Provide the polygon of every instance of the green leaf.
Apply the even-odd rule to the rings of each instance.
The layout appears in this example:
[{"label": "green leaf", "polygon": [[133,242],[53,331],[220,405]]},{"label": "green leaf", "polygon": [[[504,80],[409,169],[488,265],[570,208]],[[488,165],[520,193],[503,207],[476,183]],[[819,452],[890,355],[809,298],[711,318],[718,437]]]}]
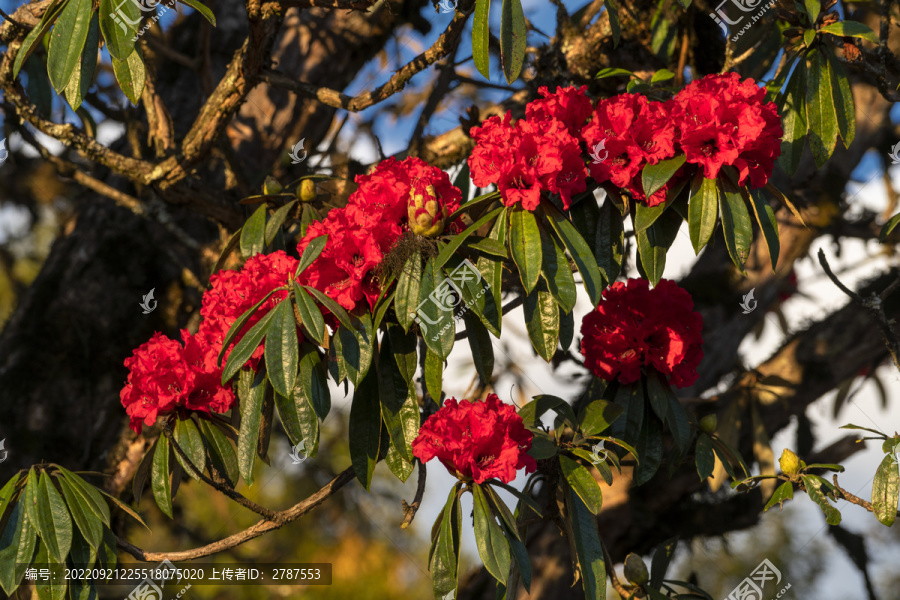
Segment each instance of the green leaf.
[{"label": "green leaf", "polygon": [[715,229],[718,217],[718,194],[715,180],[703,177],[702,172],[698,171],[692,182],[689,204],[689,232],[691,241],[696,255],[708,243]]},{"label": "green leaf", "polygon": [[296,307],[306,331],[320,346],[324,346],[328,335],[323,316],[317,305],[306,291],[295,280],[294,285],[294,293]]},{"label": "green leaf", "polygon": [[99,49],[100,32],[98,15],[94,12],[90,19],[86,41],[84,45],[84,50],[70,78],[65,90],[65,97],[74,111],[80,107],[92,83],[96,68]]},{"label": "green leaf", "polygon": [[600,302],[606,276],[600,272],[591,249],[570,221],[566,218],[551,204],[546,204],[545,212],[552,227],[574,261],[582,277],[584,287],[591,301],[593,307]]},{"label": "green leaf", "polygon": [[458,577],[461,530],[461,508],[458,498],[459,488],[455,485],[451,490],[444,508],[436,523],[437,528],[432,531],[434,548],[429,561],[433,582],[433,590],[436,599],[444,598],[458,588]]},{"label": "green leaf", "polygon": [[[197,470],[202,473],[206,470],[206,456],[202,438],[199,431],[191,418],[186,419],[177,419],[174,430],[174,437],[175,441]],[[199,481],[200,479],[188,465],[178,452],[173,449],[176,458],[189,476]]]},{"label": "green leaf", "polygon": [[900,222],[900,213],[897,213],[888,220],[884,225],[881,230],[879,234],[879,241],[885,242],[887,238]]},{"label": "green leaf", "polygon": [[405,482],[414,470],[414,464],[403,459],[393,445],[388,450],[388,451],[385,461],[391,471],[401,482]]},{"label": "green leaf", "polygon": [[542,290],[535,290],[526,297],[524,303],[524,313],[527,331],[533,346],[537,352],[545,361],[550,362],[554,355],[558,344],[559,328],[559,310],[555,300],[550,293]]},{"label": "green leaf", "polygon": [[238,461],[239,473],[249,487],[253,481],[253,469],[257,452],[257,445],[262,417],[262,410],[267,384],[267,377],[264,369],[260,369],[259,374],[251,371],[242,371],[238,383],[240,402],[241,421],[238,436]]},{"label": "green leaf", "polygon": [[56,559],[44,541],[39,545],[34,564],[40,564],[49,569],[51,576],[45,581],[39,576],[35,583],[35,590],[39,600],[61,600],[65,597],[65,593],[67,588],[67,583],[63,578],[63,573],[62,569],[65,563]]},{"label": "green leaf", "polygon": [[92,511],[96,517],[102,521],[108,527],[110,524],[110,513],[109,508],[103,497],[98,489],[88,483],[80,477],[70,472],[62,467],[56,466],[65,478],[66,478],[76,491],[80,493],[87,505]]},{"label": "green leaf", "polygon": [[46,7],[43,15],[37,26],[34,27],[25,38],[16,55],[13,70],[13,77],[17,77],[21,69],[25,62],[38,46],[38,41],[41,40],[48,30],[59,17],[66,5],[67,0],[51,0],[51,3]]},{"label": "green leaf", "polygon": [[800,161],[805,144],[808,127],[807,121],[806,92],[807,71],[806,60],[801,58],[797,63],[785,90],[782,112],[783,136],[781,146],[781,154],[778,160],[787,173],[793,175],[796,171]]},{"label": "green leaf", "polygon": [[238,483],[239,471],[236,453],[232,445],[219,428],[206,419],[200,419],[200,429],[206,442],[213,465],[224,475],[232,487]]},{"label": "green leaf", "polygon": [[809,127],[810,146],[817,166],[821,167],[833,153],[838,135],[838,127],[832,93],[830,74],[826,60],[821,51],[813,51],[811,62],[807,71],[806,98],[807,119]]},{"label": "green leaf", "polygon": [[28,80],[26,87],[27,97],[33,103],[38,114],[46,119],[51,119],[51,113],[55,94],[52,89],[46,74],[46,67],[45,62],[42,56],[32,55],[25,61],[24,70]]},{"label": "green leaf", "polygon": [[58,481],[70,513],[82,536],[92,548],[97,549],[102,541],[103,524],[96,516],[83,497],[65,477],[57,477]]},{"label": "green leaf", "polygon": [[549,291],[564,312],[569,313],[574,308],[577,298],[577,292],[573,275],[565,254],[565,250],[558,245],[553,237],[541,230],[542,256],[542,275]]},{"label": "green leaf", "polygon": [[39,482],[33,491],[35,503],[34,507],[34,523],[41,538],[54,558],[59,562],[64,562],[71,548],[73,532],[72,522],[64,501],[52,482],[50,475],[42,471]]},{"label": "green leaf", "polygon": [[772,269],[775,270],[780,252],[780,245],[777,221],[775,216],[774,211],[758,190],[751,190],[748,192],[744,189],[744,195],[748,199],[753,210],[769,252]]},{"label": "green leaf", "polygon": [[472,42],[474,63],[479,72],[487,79],[490,79],[489,68],[490,64],[489,55],[489,42],[490,38],[489,23],[489,13],[491,0],[477,0],[475,6],[475,11],[473,21],[473,27]]},{"label": "green leaf", "polygon": [[649,584],[651,588],[659,589],[662,585],[668,567],[675,553],[678,542],[678,537],[673,537],[658,545],[653,554],[651,562],[651,576]]},{"label": "green leaf", "polygon": [[552,410],[564,420],[575,430],[577,419],[571,406],[563,399],[559,397],[547,394],[543,394],[534,397],[532,401],[526,404],[518,410],[518,414],[523,420],[524,426],[533,428],[541,426],[541,418],[548,410]]},{"label": "green leaf", "polygon": [[502,68],[507,82],[511,84],[517,79],[521,71],[526,51],[526,28],[524,15],[520,0],[502,0],[500,42]]},{"label": "green leaf", "polygon": [[634,485],[642,485],[650,480],[656,473],[661,462],[663,452],[662,435],[662,425],[659,420],[651,418],[644,418],[635,447],[641,458],[641,462],[637,465],[634,471]]},{"label": "green leaf", "polygon": [[497,217],[502,212],[506,210],[506,206],[501,206],[490,211],[460,233],[452,236],[451,240],[444,246],[434,260],[437,267],[443,267],[464,241],[483,226]]},{"label": "green leaf", "polygon": [[502,488],[520,500],[520,505],[526,506],[536,514],[536,515],[542,515],[540,507],[534,499],[521,491],[513,487],[498,480],[493,479],[488,482],[492,486],[493,486]]},{"label": "green leaf", "polygon": [[793,499],[793,484],[790,482],[784,482],[777,488],[772,496],[768,501],[763,510],[766,511],[777,503],[781,509],[785,501]]},{"label": "green leaf", "polygon": [[92,0],[69,0],[60,15],[50,36],[48,59],[48,76],[53,87],[59,94],[65,89],[76,67],[80,65],[82,50],[86,44],[92,13]]},{"label": "green leaf", "polygon": [[578,422],[581,434],[586,437],[598,435],[604,431],[625,412],[621,406],[606,401],[602,399],[595,399],[586,404],[582,410],[578,418]]},{"label": "green leaf", "polygon": [[20,488],[19,484],[21,481],[23,473],[19,472],[6,482],[2,488],[0,488],[0,522],[2,522],[5,512],[11,507],[14,498],[21,497],[21,492],[17,493],[17,488]]},{"label": "green leaf", "polygon": [[455,338],[455,324],[453,307],[460,302],[457,290],[445,276],[442,270],[436,266],[434,259],[430,259],[426,265],[421,282],[417,314],[419,327],[427,347],[438,356],[445,360],[451,351]]},{"label": "green leaf", "polygon": [[610,27],[613,37],[614,48],[619,45],[621,37],[621,26],[618,14],[617,0],[603,0],[608,14]]},{"label": "green leaf", "polygon": [[[667,159],[653,165],[647,164],[642,171],[642,184],[646,197],[649,198],[664,186],[681,167],[685,162],[687,157],[684,155],[680,155],[673,158]],[[652,83],[656,83],[656,75],[654,75]]]},{"label": "green leaf", "polygon": [[119,60],[127,59],[135,48],[135,44],[132,40],[136,34],[142,18],[142,13],[137,3],[133,2],[122,2],[118,0],[100,0],[100,6],[99,10],[101,30],[108,49],[112,57]]},{"label": "green leaf", "polygon": [[506,583],[511,562],[510,552],[508,543],[493,515],[485,495],[479,484],[471,486],[473,496],[474,526],[476,543],[478,551],[486,569],[495,579],[504,584]]},{"label": "green leaf", "polygon": [[413,459],[411,445],[419,430],[419,409],[414,384],[405,378],[394,358],[390,338],[386,337],[382,341],[378,363],[378,384],[381,414],[390,436],[391,445],[405,462],[411,463]]},{"label": "green leaf", "polygon": [[37,533],[33,525],[28,519],[25,505],[20,502],[13,506],[0,540],[0,586],[7,595],[11,596],[22,580],[26,569],[32,562],[37,539]]},{"label": "green leaf", "polygon": [[[253,306],[242,314],[230,327],[226,334],[222,344],[222,347],[217,358],[217,365],[221,366],[223,358],[228,348],[232,343],[236,336],[241,332],[248,321],[257,311],[273,294],[286,289],[282,287],[273,289],[269,292]],[[262,332],[266,331],[263,327]],[[225,384],[225,380],[223,380],[223,385]]]},{"label": "green leaf", "polygon": [[494,363],[494,356],[493,347],[489,332],[480,320],[467,311],[463,316],[473,361],[476,371],[483,382],[490,383],[493,371]]},{"label": "green leaf", "polygon": [[290,301],[286,299],[278,304],[271,312],[275,314],[270,321],[266,334],[265,353],[266,368],[271,383],[274,390],[285,397],[292,398],[294,383],[297,377],[299,354],[299,345],[296,328],[296,324]]},{"label": "green leaf", "polygon": [[[841,515],[839,511],[829,503],[827,499],[821,490],[822,483],[819,478],[809,475],[800,475],[808,495],[822,510],[826,518],[826,522],[830,525],[838,525],[841,521]],[[893,508],[896,513],[896,500]]]},{"label": "green leaf", "polygon": [[598,533],[595,519],[582,500],[572,488],[567,488],[566,503],[568,510],[568,520],[571,524],[570,530],[581,575],[583,588],[587,600],[606,600],[606,573],[603,550]]},{"label": "green leaf", "polygon": [[841,64],[831,51],[825,51],[830,73],[830,79],[832,83],[832,92],[839,133],[845,147],[849,147],[855,137],[856,129],[856,117],[853,93],[846,72]]},{"label": "green leaf", "polygon": [[509,244],[512,258],[519,270],[520,277],[527,294],[531,293],[538,281],[540,275],[542,260],[542,249],[540,241],[540,232],[537,221],[533,213],[517,205],[509,210]]},{"label": "green leaf", "polygon": [[723,232],[727,250],[735,266],[743,273],[744,269],[744,264],[748,256],[753,237],[752,228],[749,214],[744,199],[738,191],[734,190],[730,183],[720,179],[722,186],[720,200],[720,208],[722,216]]},{"label": "green leaf", "polygon": [[381,445],[381,419],[377,373],[371,371],[366,375],[355,389],[350,411],[349,432],[351,462],[357,477],[367,491],[369,488]]},{"label": "green leaf", "polygon": [[[651,85],[670,80],[674,78],[675,74],[667,69],[658,69],[654,74],[651,79]],[[653,193],[648,193],[647,196],[649,197]]]},{"label": "green leaf", "polygon": [[713,452],[712,441],[706,433],[699,433],[695,447],[695,464],[701,481],[704,481],[712,475],[715,465],[715,456]]},{"label": "green leaf", "polygon": [[295,279],[318,258],[324,249],[327,243],[328,235],[322,235],[310,240],[303,252],[298,263],[298,268],[295,274]]},{"label": "green leaf", "polygon": [[419,300],[419,294],[422,277],[422,259],[420,250],[416,248],[410,255],[403,267],[398,278],[394,303],[396,316],[399,323],[403,328],[407,332],[414,319]]},{"label": "green leaf", "polygon": [[169,466],[169,457],[170,451],[168,439],[160,436],[155,448],[151,470],[151,487],[154,499],[162,512],[170,518],[173,517],[172,507],[170,469]]},{"label": "green leaf", "polygon": [[145,67],[139,52],[136,48],[126,59],[122,60],[112,58],[112,65],[116,79],[125,96],[135,105],[139,103],[144,87],[146,75]]},{"label": "green leaf", "polygon": [[856,37],[877,44],[881,42],[875,32],[868,26],[860,22],[854,21],[838,21],[822,27],[818,31],[821,33],[829,33],[841,37]]},{"label": "green leaf", "polygon": [[527,453],[537,460],[543,460],[551,458],[558,455],[560,449],[551,437],[538,433],[534,433],[531,447]]},{"label": "green leaf", "polygon": [[820,0],[803,0],[803,4],[805,11],[809,17],[811,25],[815,23],[821,10],[821,4]]},{"label": "green leaf", "polygon": [[242,338],[234,347],[230,353],[223,369],[221,382],[224,387],[230,379],[241,370],[266,336],[269,323],[273,318],[275,314],[274,308],[261,318]]},{"label": "green leaf", "polygon": [[196,0],[178,0],[182,3],[194,9],[204,17],[212,26],[216,27],[216,20],[214,15],[210,8]]},{"label": "green leaf", "polygon": [[562,473],[568,483],[581,499],[589,511],[594,515],[599,514],[602,504],[602,494],[597,482],[587,469],[579,463],[564,455],[560,455],[559,459]]},{"label": "green leaf", "polygon": [[655,286],[663,276],[668,248],[673,244],[682,222],[681,216],[675,211],[667,211],[646,230],[636,234],[639,258],[642,268],[648,279]]},{"label": "green leaf", "polygon": [[890,454],[885,456],[876,471],[872,491],[872,505],[875,516],[882,524],[889,527],[893,525],[896,517],[900,498],[900,466],[896,461],[894,455]]},{"label": "green leaf", "polygon": [[595,76],[596,79],[600,79],[615,76],[620,76],[624,75],[629,77],[633,77],[634,75],[632,72],[625,69],[619,68],[614,68],[608,67],[600,70]]},{"label": "green leaf", "polygon": [[291,209],[297,204],[298,200],[293,200],[278,208],[273,214],[266,225],[264,238],[266,246],[271,245],[280,231]]},{"label": "green leaf", "polygon": [[[493,258],[483,256],[478,258],[476,265],[490,291],[490,294],[483,295],[483,308],[481,312],[485,317],[485,325],[494,336],[499,338],[501,325],[501,305],[503,270],[503,263]],[[489,237],[501,243],[506,245],[508,211],[500,214],[491,230]]]},{"label": "green leaf", "polygon": [[265,238],[267,205],[264,202],[257,208],[243,226],[240,241],[240,250],[245,259],[264,251],[266,245]]},{"label": "green leaf", "polygon": [[436,403],[440,405],[442,390],[442,378],[444,362],[441,358],[427,349],[425,361],[425,383],[427,392]]}]

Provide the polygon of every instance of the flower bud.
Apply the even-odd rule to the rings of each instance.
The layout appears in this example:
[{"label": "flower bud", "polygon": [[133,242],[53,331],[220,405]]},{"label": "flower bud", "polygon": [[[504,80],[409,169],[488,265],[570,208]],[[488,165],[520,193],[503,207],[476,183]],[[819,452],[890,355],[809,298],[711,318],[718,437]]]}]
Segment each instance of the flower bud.
[{"label": "flower bud", "polygon": [[283,190],[283,186],[278,182],[278,180],[271,176],[267,176],[264,183],[263,188],[263,193],[266,195],[270,195],[279,194]]},{"label": "flower bud", "polygon": [[296,191],[297,197],[303,202],[310,202],[316,198],[316,193],[315,182],[311,179],[303,179]]},{"label": "flower bud", "polygon": [[626,557],[624,564],[624,574],[627,580],[634,584],[641,585],[649,581],[649,573],[646,565],[641,557],[634,553],[629,553]]},{"label": "flower bud", "polygon": [[436,193],[433,185],[414,180],[410,193],[408,204],[408,214],[410,230],[424,237],[435,237],[443,232],[448,215],[447,207],[440,200]]},{"label": "flower bud", "polygon": [[796,454],[785,448],[779,460],[779,465],[783,473],[790,476],[798,474],[801,466],[801,462]]},{"label": "flower bud", "polygon": [[717,423],[717,417],[714,413],[709,415],[707,415],[701,419],[699,424],[701,429],[704,433],[711,434],[716,431]]}]

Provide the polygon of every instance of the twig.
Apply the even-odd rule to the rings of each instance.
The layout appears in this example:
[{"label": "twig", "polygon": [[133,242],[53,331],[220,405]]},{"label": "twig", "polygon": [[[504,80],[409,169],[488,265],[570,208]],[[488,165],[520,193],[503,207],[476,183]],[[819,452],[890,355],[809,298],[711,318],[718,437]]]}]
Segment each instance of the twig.
[{"label": "twig", "polygon": [[170,427],[167,423],[163,430],[163,434],[169,441],[177,453],[188,467],[192,471],[198,476],[201,481],[248,509],[262,516],[269,521],[273,521],[277,520],[277,512],[266,508],[255,503],[221,482],[217,482],[203,474],[192,462],[187,456],[174,438]]},{"label": "twig", "polygon": [[418,475],[417,490],[413,502],[408,505],[404,499],[402,502],[403,509],[405,513],[405,517],[401,525],[402,530],[408,528],[415,516],[419,508],[424,495],[426,480],[426,466],[424,462],[417,460],[419,470]]},{"label": "twig", "polygon": [[14,19],[12,18],[1,9],[0,10],[0,17],[4,18],[6,20],[16,26],[24,30],[24,26],[20,23]]},{"label": "twig", "polygon": [[[853,504],[860,506],[870,512],[874,513],[874,509],[871,503],[863,499],[858,497],[839,486],[836,473],[833,477],[833,485],[841,498]],[[900,511],[897,512],[898,516],[900,516]]]},{"label": "twig", "polygon": [[824,251],[820,249],[818,253],[819,262],[830,280],[854,302],[867,311],[876,322],[882,334],[885,343],[897,369],[900,370],[900,342],[893,331],[891,325],[884,312],[883,301],[888,293],[896,289],[896,281],[885,289],[881,297],[873,295],[870,299],[864,299],[841,283],[831,269],[825,257]]},{"label": "twig", "polygon": [[355,477],[353,468],[349,467],[319,490],[307,498],[288,509],[275,513],[276,520],[261,520],[245,530],[213,543],[189,550],[173,552],[148,552],[117,537],[117,546],[139,560],[150,562],[158,562],[163,560],[180,561],[190,560],[210,555],[233,548],[248,541],[296,520],[305,515],[332,496]]},{"label": "twig", "polygon": [[631,597],[632,592],[623,585],[618,579],[614,566],[615,564],[612,559],[605,544],[601,538],[600,540],[601,546],[603,550],[609,576],[614,589],[621,598],[624,599]]}]

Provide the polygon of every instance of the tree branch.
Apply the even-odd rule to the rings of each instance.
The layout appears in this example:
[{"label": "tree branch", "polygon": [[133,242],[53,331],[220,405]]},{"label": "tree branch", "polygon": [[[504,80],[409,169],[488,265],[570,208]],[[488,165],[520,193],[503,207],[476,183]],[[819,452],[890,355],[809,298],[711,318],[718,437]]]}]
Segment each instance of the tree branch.
[{"label": "tree branch", "polygon": [[233,548],[272,530],[279,528],[302,517],[329,498],[355,477],[353,467],[348,467],[322,488],[304,500],[288,509],[274,513],[275,520],[262,519],[247,529],[218,541],[195,549],[172,552],[149,552],[133,545],[117,537],[117,546],[139,560],[147,562],[158,562],[163,560],[180,561],[190,560],[210,555]]}]

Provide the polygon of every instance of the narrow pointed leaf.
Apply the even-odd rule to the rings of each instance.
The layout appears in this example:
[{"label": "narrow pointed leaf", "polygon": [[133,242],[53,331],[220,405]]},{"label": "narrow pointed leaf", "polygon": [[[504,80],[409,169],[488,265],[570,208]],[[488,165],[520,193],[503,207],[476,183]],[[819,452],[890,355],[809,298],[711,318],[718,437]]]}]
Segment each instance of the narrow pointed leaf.
[{"label": "narrow pointed leaf", "polygon": [[471,487],[473,494],[474,524],[476,544],[479,554],[488,572],[498,581],[505,584],[509,573],[511,558],[508,543],[490,508],[488,501],[479,484]]},{"label": "narrow pointed leaf", "polygon": [[769,252],[772,269],[775,270],[780,252],[780,246],[778,226],[774,211],[767,201],[766,202],[758,190],[751,190],[748,195],[753,210]]},{"label": "narrow pointed leaf", "polygon": [[135,50],[135,44],[132,40],[136,34],[142,18],[142,12],[136,2],[116,0],[100,0],[99,10],[101,30],[108,49],[112,57],[119,60],[124,60]]},{"label": "narrow pointed leaf", "polygon": [[516,206],[509,212],[509,241],[512,258],[519,270],[520,277],[526,292],[531,293],[539,279],[542,261],[542,249],[540,241],[540,233],[534,213],[526,210],[520,206]]},{"label": "narrow pointed leaf", "polygon": [[537,352],[545,361],[550,362],[557,349],[559,333],[559,310],[556,301],[550,293],[542,290],[533,290],[524,300],[524,313],[527,331],[533,346]]},{"label": "narrow pointed leaf", "polygon": [[73,110],[78,110],[92,83],[96,68],[99,49],[100,32],[98,14],[94,13],[91,17],[84,49],[65,89],[65,97]]},{"label": "narrow pointed leaf", "polygon": [[274,315],[269,324],[266,335],[265,352],[266,367],[270,381],[274,390],[285,397],[292,398],[294,382],[297,376],[299,355],[299,344],[297,336],[296,324],[291,304],[286,298],[273,309]]},{"label": "narrow pointed leaf", "polygon": [[65,499],[68,510],[84,539],[92,548],[98,549],[102,539],[103,522],[98,519],[79,492],[75,490],[71,483],[65,477],[58,477],[57,479]]},{"label": "narrow pointed leaf", "polygon": [[239,472],[237,458],[234,448],[227,438],[219,428],[206,419],[200,419],[200,428],[204,438],[206,440],[212,462],[220,472],[224,475],[233,488],[237,483],[239,478]]},{"label": "narrow pointed leaf", "polygon": [[257,446],[262,418],[262,411],[267,383],[266,373],[262,368],[259,373],[255,374],[251,371],[242,372],[238,383],[240,400],[241,422],[238,437],[238,464],[240,475],[248,485],[252,485],[253,479],[253,470],[257,453]]},{"label": "narrow pointed leaf", "polygon": [[394,303],[398,322],[403,328],[407,332],[414,319],[419,302],[419,294],[422,276],[422,262],[421,253],[418,248],[412,252],[404,265],[398,278]]},{"label": "narrow pointed leaf", "polygon": [[664,186],[681,167],[686,162],[686,155],[679,155],[679,156],[661,161],[654,165],[646,165],[642,171],[642,184],[646,197],[649,198],[656,192]]},{"label": "narrow pointed leaf", "polygon": [[708,179],[702,176],[702,173],[698,172],[692,184],[689,205],[689,232],[691,241],[696,255],[708,243],[715,229],[718,217],[718,193],[715,180]]},{"label": "narrow pointed leaf", "polygon": [[837,119],[832,94],[832,85],[827,62],[820,49],[812,52],[812,58],[807,72],[806,93],[806,105],[809,130],[810,147],[817,166],[821,167],[833,153],[838,135]]},{"label": "narrow pointed leaf", "polygon": [[[202,474],[206,468],[206,455],[201,435],[192,419],[179,419],[176,423],[174,431],[174,435],[175,441],[197,470]],[[172,448],[176,458],[189,476],[199,481],[199,476],[188,465],[177,451]]]},{"label": "narrow pointed leaf", "polygon": [[900,466],[895,460],[894,455],[888,454],[882,461],[876,471],[872,491],[872,501],[873,511],[877,519],[885,526],[892,526],[896,518],[900,496]]},{"label": "narrow pointed leaf", "polygon": [[168,438],[160,438],[156,446],[154,453],[153,462],[151,468],[151,487],[154,498],[160,510],[170,518],[173,516],[172,508],[171,487],[169,460],[170,451]]},{"label": "narrow pointed leaf", "polygon": [[573,224],[552,205],[547,204],[545,212],[552,227],[574,261],[582,277],[584,287],[593,306],[597,305],[601,298],[602,291],[605,285],[606,275],[599,271],[593,252]]},{"label": "narrow pointed leaf", "polygon": [[17,52],[13,67],[13,76],[17,77],[22,67],[37,47],[40,41],[50,28],[57,20],[66,6],[66,0],[51,0],[51,2],[45,9],[43,16],[39,22],[28,34]]},{"label": "narrow pointed leaf", "polygon": [[349,432],[351,462],[357,478],[367,491],[370,486],[380,447],[381,421],[377,374],[371,371],[355,389],[350,411]]},{"label": "narrow pointed leaf", "polygon": [[112,65],[116,79],[127,98],[135,105],[139,103],[144,87],[146,75],[146,70],[139,51],[136,48],[126,59],[122,60],[112,58]]},{"label": "narrow pointed leaf", "polygon": [[303,326],[306,330],[318,344],[324,346],[327,335],[327,331],[323,316],[320,310],[305,289],[295,281],[294,286],[296,306],[301,318]]},{"label": "narrow pointed leaf", "polygon": [[594,515],[599,514],[602,504],[602,494],[597,482],[587,469],[579,463],[564,455],[559,456],[561,472],[571,487],[581,499],[589,511]]},{"label": "narrow pointed leaf", "polygon": [[606,571],[603,551],[597,528],[596,520],[582,500],[571,487],[566,486],[566,505],[568,509],[568,520],[571,524],[571,534],[573,538],[573,544],[581,573],[582,585],[587,600],[606,600]]},{"label": "narrow pointed leaf", "polygon": [[204,17],[212,26],[216,27],[216,20],[214,15],[210,8],[206,6],[197,0],[180,0],[178,1],[194,9]]},{"label": "narrow pointed leaf", "polygon": [[744,264],[748,256],[753,237],[749,213],[744,200],[740,193],[731,186],[729,182],[723,182],[720,199],[720,208],[722,215],[723,232],[727,250],[734,264],[740,271],[744,273]]},{"label": "narrow pointed leaf", "polygon": [[265,240],[266,219],[267,205],[264,203],[259,206],[245,223],[242,229],[240,241],[240,247],[242,255],[247,258],[264,251],[266,245]]},{"label": "narrow pointed leaf", "polygon": [[477,69],[486,79],[490,79],[489,68],[490,63],[489,46],[490,35],[489,26],[489,13],[491,0],[477,0],[475,6],[472,40],[474,62]]},{"label": "narrow pointed leaf", "polygon": [[507,83],[513,83],[518,77],[521,72],[526,50],[526,25],[521,0],[502,0],[500,40],[501,58],[504,73]]},{"label": "narrow pointed leaf", "polygon": [[271,310],[251,328],[235,346],[231,351],[224,367],[221,382],[224,387],[230,379],[241,370],[256,350],[267,334],[269,324],[275,314],[275,309]]},{"label": "narrow pointed leaf", "polygon": [[69,0],[56,22],[50,36],[48,59],[48,74],[52,85],[58,93],[62,93],[76,68],[80,64],[82,51],[87,39],[92,13],[92,0]]}]

